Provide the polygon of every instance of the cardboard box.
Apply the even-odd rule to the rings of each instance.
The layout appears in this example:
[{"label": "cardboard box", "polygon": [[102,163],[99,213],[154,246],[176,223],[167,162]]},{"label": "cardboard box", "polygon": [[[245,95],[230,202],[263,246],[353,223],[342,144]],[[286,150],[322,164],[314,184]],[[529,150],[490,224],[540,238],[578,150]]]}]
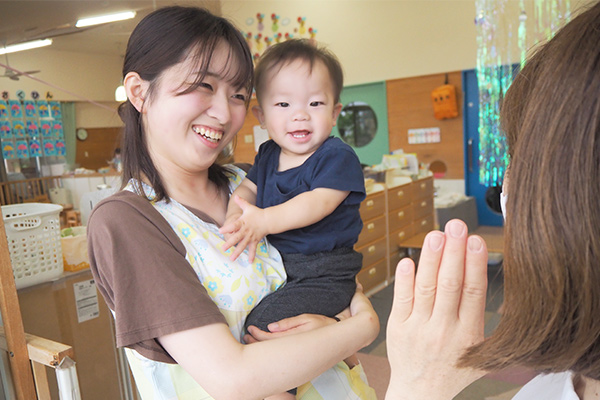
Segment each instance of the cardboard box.
[{"label": "cardboard box", "polygon": [[[112,316],[101,295],[97,292],[91,271],[84,270],[76,273],[65,273],[63,277],[54,281],[40,284],[19,290],[18,295],[25,332],[73,346],[81,395],[85,400],[122,400],[120,373],[113,329]],[[47,372],[52,398],[59,399],[55,371],[48,367]]]}]

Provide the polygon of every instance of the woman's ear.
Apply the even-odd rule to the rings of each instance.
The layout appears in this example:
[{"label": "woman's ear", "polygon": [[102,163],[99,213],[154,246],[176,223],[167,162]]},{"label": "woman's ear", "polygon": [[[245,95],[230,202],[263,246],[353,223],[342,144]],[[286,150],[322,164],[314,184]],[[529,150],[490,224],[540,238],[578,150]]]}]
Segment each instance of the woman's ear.
[{"label": "woman's ear", "polygon": [[252,109],[252,111],[255,117],[259,120],[261,128],[266,129],[265,119],[264,117],[264,113],[261,107],[259,106],[253,106]]},{"label": "woman's ear", "polygon": [[142,79],[137,72],[129,72],[125,77],[123,83],[126,91],[127,97],[132,104],[138,111],[142,114],[143,106],[148,88],[148,82]]}]

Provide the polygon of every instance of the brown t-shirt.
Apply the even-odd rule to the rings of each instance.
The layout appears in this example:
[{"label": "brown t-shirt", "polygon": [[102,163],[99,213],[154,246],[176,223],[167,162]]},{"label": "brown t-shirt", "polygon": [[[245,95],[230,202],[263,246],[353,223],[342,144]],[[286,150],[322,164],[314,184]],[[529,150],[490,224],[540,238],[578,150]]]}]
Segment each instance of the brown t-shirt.
[{"label": "brown t-shirt", "polygon": [[[169,224],[145,198],[128,191],[121,191],[99,203],[92,212],[88,221],[88,246],[91,269],[98,288],[110,309],[114,311],[117,347],[130,347],[148,358],[159,362],[176,363],[158,342],[157,337],[215,323],[226,323],[225,318],[213,302],[185,257],[186,253],[184,246]],[[196,210],[189,210],[206,222],[212,222],[207,216]]]}]

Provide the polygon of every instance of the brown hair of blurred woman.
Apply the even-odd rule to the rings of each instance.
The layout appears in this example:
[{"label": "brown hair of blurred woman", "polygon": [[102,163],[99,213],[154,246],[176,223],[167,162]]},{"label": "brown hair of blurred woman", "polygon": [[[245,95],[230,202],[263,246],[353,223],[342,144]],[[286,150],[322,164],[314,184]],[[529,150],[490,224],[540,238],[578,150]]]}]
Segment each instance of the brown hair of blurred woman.
[{"label": "brown hair of blurred woman", "polygon": [[494,334],[482,343],[470,349],[459,364],[495,371],[516,364],[547,372],[571,371],[600,381],[600,3],[596,3],[571,21],[529,59],[507,92],[501,112],[501,125],[507,136],[511,161],[506,212],[504,265],[505,279],[503,315]]}]

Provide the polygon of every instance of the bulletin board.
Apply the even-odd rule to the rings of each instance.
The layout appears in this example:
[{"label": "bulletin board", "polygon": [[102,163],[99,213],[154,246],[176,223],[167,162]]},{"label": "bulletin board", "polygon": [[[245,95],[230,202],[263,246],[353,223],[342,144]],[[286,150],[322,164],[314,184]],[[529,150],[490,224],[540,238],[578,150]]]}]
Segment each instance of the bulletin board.
[{"label": "bulletin board", "polygon": [[25,159],[39,157],[66,156],[66,149],[62,118],[61,102],[43,99],[39,99],[37,92],[33,92],[34,96],[28,100],[23,91],[19,91],[19,98],[10,99],[5,91],[0,101],[0,139],[3,159],[8,160]]},{"label": "bulletin board", "polygon": [[[420,163],[430,164],[436,161],[442,161],[446,166],[447,170],[443,178],[450,179],[464,179],[463,117],[463,96],[461,71],[392,80],[386,81],[388,122],[389,126],[389,150],[403,149],[405,153],[416,153]],[[458,106],[458,117],[449,119],[439,120],[435,118],[432,104],[431,93],[434,89],[444,84],[446,80],[446,74],[448,83],[455,86]],[[409,143],[409,129],[439,128],[439,142],[431,143]]]}]

